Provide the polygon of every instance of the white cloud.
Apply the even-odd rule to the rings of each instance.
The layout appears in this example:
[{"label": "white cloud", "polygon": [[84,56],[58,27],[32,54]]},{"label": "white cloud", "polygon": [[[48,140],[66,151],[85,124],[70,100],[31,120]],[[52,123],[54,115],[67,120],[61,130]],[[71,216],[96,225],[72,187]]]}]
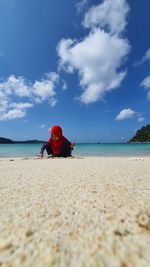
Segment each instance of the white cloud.
[{"label": "white cloud", "polygon": [[140,61],[136,62],[135,63],[134,65],[135,67],[140,65],[149,60],[150,60],[150,47],[146,52],[145,54]]},{"label": "white cloud", "polygon": [[145,61],[150,60],[150,48],[149,48],[146,53],[144,57],[143,56],[143,61]]},{"label": "white cloud", "polygon": [[54,97],[51,97],[49,101],[49,104],[52,106],[50,107],[54,107],[56,105],[57,101]]},{"label": "white cloud", "polygon": [[116,117],[115,119],[119,121],[122,120],[134,118],[136,118],[138,122],[143,122],[144,120],[144,118],[142,114],[133,110],[130,108],[126,109],[124,109],[121,111],[120,112]]},{"label": "white cloud", "polygon": [[[128,5],[127,5],[125,0],[117,0],[118,6],[113,3],[116,1],[109,1],[107,0],[102,4],[89,10],[85,16],[84,22],[84,26],[92,27],[88,36],[87,36],[82,40],[63,39],[59,42],[57,50],[60,58],[60,62],[59,67],[70,73],[77,71],[79,75],[80,85],[83,90],[83,92],[80,97],[81,101],[86,104],[91,103],[103,98],[105,93],[119,87],[126,74],[126,70],[120,70],[121,66],[125,61],[130,49],[129,45],[128,40],[121,38],[119,34],[125,29],[126,21],[126,15],[129,9]],[[99,9],[101,10],[104,4],[106,2],[105,6],[104,13],[109,10],[109,16],[106,16],[105,20],[110,26],[109,32],[104,31],[100,26],[104,27],[104,23],[101,19],[97,22],[92,21],[93,13],[94,12],[94,16],[99,17]],[[118,9],[121,14],[119,18],[120,27],[118,30],[118,23],[112,19],[118,14]],[[111,11],[112,20],[109,18]]]},{"label": "white cloud", "polygon": [[142,86],[146,89],[149,89],[148,94],[147,92],[147,96],[148,100],[150,100],[150,75],[148,76],[141,82],[140,86]]},{"label": "white cloud", "polygon": [[59,80],[59,76],[56,73],[52,72],[53,73],[46,74],[46,79],[44,79],[41,81],[35,81],[35,83],[33,85],[32,90],[36,101],[40,103],[48,99],[52,98],[54,101],[54,97],[56,94],[55,90],[55,85],[58,81]]},{"label": "white cloud", "polygon": [[133,118],[137,113],[133,110],[130,108],[126,109],[125,109],[121,111],[120,112],[116,117],[116,120],[123,120]]},{"label": "white cloud", "polygon": [[144,121],[144,117],[140,116],[137,120],[139,122],[143,122]]},{"label": "white cloud", "polygon": [[12,120],[14,119],[21,118],[25,117],[26,113],[26,109],[29,108],[30,108],[34,105],[30,103],[25,103],[19,102],[21,103],[14,103],[16,102],[9,103],[7,100],[5,105],[2,109],[0,105],[0,121]]},{"label": "white cloud", "polygon": [[63,84],[62,88],[63,90],[67,90],[67,85],[66,81],[63,80]]},{"label": "white cloud", "polygon": [[150,88],[150,75],[148,76],[142,81],[141,86],[142,86],[147,89]]},{"label": "white cloud", "polygon": [[86,14],[84,19],[83,24],[85,28],[91,28],[100,27],[101,29],[108,30],[112,35],[117,34],[117,35],[121,33],[125,30],[126,24],[127,24],[126,17],[129,11],[129,7],[126,1],[127,0],[114,0],[116,1],[110,0],[105,0],[104,2],[96,6],[91,7],[87,13]]},{"label": "white cloud", "polygon": [[43,124],[38,127],[42,129],[43,129],[47,126],[44,124]]},{"label": "white cloud", "polygon": [[129,45],[127,41],[128,40],[120,39],[114,36],[111,36],[103,31],[97,29],[82,41],[77,43],[69,40],[63,40],[59,43],[58,52],[61,59],[60,64],[68,71],[78,70],[80,79],[80,84],[84,91],[81,97],[81,102],[87,103],[94,102],[103,97],[104,93],[118,87],[120,85],[126,74],[126,71],[118,72],[118,70],[127,55],[129,51]]},{"label": "white cloud", "polygon": [[87,0],[81,0],[81,1],[77,3],[76,8],[77,6],[77,13],[81,13],[84,9],[84,8],[87,4]]},{"label": "white cloud", "polygon": [[16,78],[15,75],[12,75],[6,79],[6,81],[0,83],[0,91],[3,91],[6,95],[10,95],[12,94],[16,95],[20,97],[29,97],[31,93],[31,91],[30,84],[29,86],[23,77],[20,77]]},{"label": "white cloud", "polygon": [[147,94],[147,97],[149,101],[150,99],[150,90]]},{"label": "white cloud", "polygon": [[0,91],[0,112],[2,112],[7,109],[8,103],[8,98],[7,97],[4,93]]},{"label": "white cloud", "polygon": [[47,99],[49,97],[51,97],[55,95],[56,94],[53,88],[53,83],[50,81],[46,80],[44,81],[40,81],[42,82],[37,81],[34,83],[33,88],[33,92],[35,96],[36,101],[40,103]]},{"label": "white cloud", "polygon": [[[6,120],[20,118],[24,117],[26,114],[26,109],[29,108],[33,107],[33,103],[47,101],[52,107],[56,104],[57,100],[55,98],[56,93],[55,90],[56,83],[58,82],[59,78],[58,74],[54,73],[56,72],[50,72],[52,73],[45,74],[45,78],[44,78],[40,81],[36,81],[33,83],[27,81],[22,77],[15,77],[15,75],[12,75],[5,80],[0,82],[0,120]],[[15,96],[20,99],[25,97],[29,99],[32,103],[26,102],[13,102],[13,100],[14,96]]]},{"label": "white cloud", "polygon": [[59,78],[59,75],[55,72],[49,72],[51,73],[47,73],[44,75],[48,78],[46,79],[49,80],[54,83],[57,82],[58,82]]},{"label": "white cloud", "polygon": [[9,110],[8,112],[1,114],[0,115],[0,121],[12,120],[17,118],[21,118],[25,117],[26,114],[25,111],[17,109],[12,109],[14,110]]},{"label": "white cloud", "polygon": [[29,108],[33,107],[33,104],[29,103],[21,103],[23,102],[17,103],[14,102],[9,105],[9,106],[16,109],[20,109],[20,110]]},{"label": "white cloud", "polygon": [[7,105],[7,101],[0,99],[0,112],[4,111],[5,109],[6,111]]}]

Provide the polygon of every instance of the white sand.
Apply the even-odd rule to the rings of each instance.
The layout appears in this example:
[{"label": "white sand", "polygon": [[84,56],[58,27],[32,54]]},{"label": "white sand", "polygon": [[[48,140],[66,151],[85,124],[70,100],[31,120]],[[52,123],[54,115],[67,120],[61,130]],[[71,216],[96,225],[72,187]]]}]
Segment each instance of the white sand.
[{"label": "white sand", "polygon": [[73,159],[46,159],[42,160],[28,159],[14,159],[14,162],[9,159],[0,159],[0,266],[15,267],[13,266],[40,267],[49,267],[53,266],[66,267],[150,267],[150,158],[95,158]]}]

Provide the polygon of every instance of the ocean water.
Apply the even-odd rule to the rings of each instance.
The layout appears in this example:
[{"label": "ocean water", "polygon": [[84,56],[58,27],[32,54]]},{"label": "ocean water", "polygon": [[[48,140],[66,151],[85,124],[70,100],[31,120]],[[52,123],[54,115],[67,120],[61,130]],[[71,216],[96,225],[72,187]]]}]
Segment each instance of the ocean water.
[{"label": "ocean water", "polygon": [[[72,154],[74,156],[150,156],[150,144],[76,144],[76,146]],[[40,152],[41,144],[0,144],[0,157],[33,157]],[[45,150],[45,155],[47,155],[46,151]]]}]

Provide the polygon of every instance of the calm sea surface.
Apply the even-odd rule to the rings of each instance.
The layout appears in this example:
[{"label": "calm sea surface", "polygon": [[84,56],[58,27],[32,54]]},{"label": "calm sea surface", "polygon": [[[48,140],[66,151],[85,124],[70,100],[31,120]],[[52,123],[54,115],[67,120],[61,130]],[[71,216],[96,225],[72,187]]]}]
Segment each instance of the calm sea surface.
[{"label": "calm sea surface", "polygon": [[[75,156],[146,156],[150,156],[150,144],[77,144],[72,154]],[[0,157],[23,157],[34,156],[39,153],[41,146],[41,144],[0,144]],[[45,155],[47,155],[46,151],[45,150]]]}]

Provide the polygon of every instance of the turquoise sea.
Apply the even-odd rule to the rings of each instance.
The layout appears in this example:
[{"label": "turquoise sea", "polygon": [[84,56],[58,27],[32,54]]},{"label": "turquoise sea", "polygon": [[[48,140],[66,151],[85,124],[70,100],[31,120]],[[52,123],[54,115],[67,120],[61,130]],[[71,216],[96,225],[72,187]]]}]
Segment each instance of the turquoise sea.
[{"label": "turquoise sea", "polygon": [[[150,144],[76,144],[76,146],[72,154],[75,156],[150,156]],[[40,152],[41,144],[0,144],[0,157],[26,157],[30,156],[33,157]],[[47,155],[46,152],[45,150],[45,155]]]}]

